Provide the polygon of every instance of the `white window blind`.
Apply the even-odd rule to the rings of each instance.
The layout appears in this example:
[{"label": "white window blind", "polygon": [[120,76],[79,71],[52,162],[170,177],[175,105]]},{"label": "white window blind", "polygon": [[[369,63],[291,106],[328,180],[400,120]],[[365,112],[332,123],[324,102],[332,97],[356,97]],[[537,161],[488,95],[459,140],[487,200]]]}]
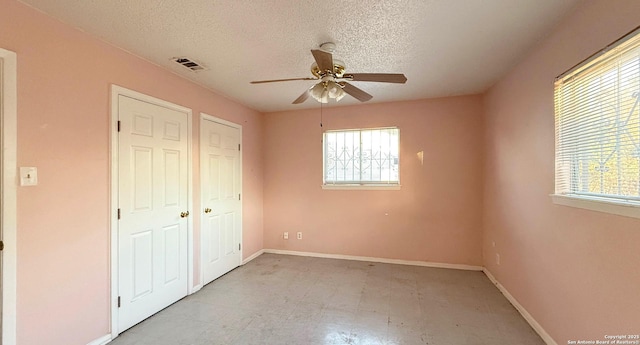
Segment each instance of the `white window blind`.
[{"label": "white window blind", "polygon": [[555,194],[598,199],[604,198],[609,200],[640,204],[640,30],[636,30],[556,79],[554,91],[556,148],[555,163]]},{"label": "white window blind", "polygon": [[399,185],[399,128],[377,128],[375,129],[367,129],[328,131],[324,132],[324,185],[330,185]]}]

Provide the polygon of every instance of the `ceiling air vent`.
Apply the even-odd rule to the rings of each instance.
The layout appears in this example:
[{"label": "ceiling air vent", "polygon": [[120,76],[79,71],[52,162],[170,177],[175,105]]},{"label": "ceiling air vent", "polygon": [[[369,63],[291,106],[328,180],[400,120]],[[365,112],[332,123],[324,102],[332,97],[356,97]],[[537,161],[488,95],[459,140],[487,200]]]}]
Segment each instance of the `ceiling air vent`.
[{"label": "ceiling air vent", "polygon": [[185,57],[176,57],[171,59],[171,60],[192,71],[198,71],[207,70],[207,68],[192,59]]}]

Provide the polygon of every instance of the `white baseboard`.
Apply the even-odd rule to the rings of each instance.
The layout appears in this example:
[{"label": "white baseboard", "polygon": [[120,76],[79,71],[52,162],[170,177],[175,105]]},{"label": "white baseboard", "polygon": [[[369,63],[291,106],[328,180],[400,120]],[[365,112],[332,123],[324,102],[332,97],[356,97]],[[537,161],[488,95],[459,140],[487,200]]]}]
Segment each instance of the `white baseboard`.
[{"label": "white baseboard", "polygon": [[242,261],[242,265],[244,265],[253,260],[264,253],[265,252],[264,249],[261,249]]},{"label": "white baseboard", "polygon": [[112,339],[111,334],[107,334],[88,343],[87,345],[103,345],[108,343],[111,342]]},{"label": "white baseboard", "polygon": [[310,252],[290,251],[286,250],[270,249],[263,249],[264,253],[292,255],[313,257],[350,260],[359,261],[363,261],[394,264],[408,265],[429,267],[477,271],[482,271],[483,267],[479,266],[459,264],[439,263],[435,262],[417,261],[413,261],[393,259],[347,255],[318,253]]},{"label": "white baseboard", "polygon": [[557,343],[544,329],[523,306],[515,299],[503,285],[499,283],[489,270],[486,267],[482,269],[484,273],[518,311],[529,324],[538,334],[543,340],[547,345],[558,345]]}]

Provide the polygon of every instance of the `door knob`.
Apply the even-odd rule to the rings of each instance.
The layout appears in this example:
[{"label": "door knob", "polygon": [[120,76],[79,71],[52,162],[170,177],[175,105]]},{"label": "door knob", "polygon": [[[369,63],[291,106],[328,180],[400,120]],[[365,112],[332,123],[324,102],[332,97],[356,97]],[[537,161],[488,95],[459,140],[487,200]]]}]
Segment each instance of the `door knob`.
[{"label": "door knob", "polygon": [[205,208],[204,211],[205,213],[209,213],[212,212],[212,209],[208,208]]},{"label": "door knob", "polygon": [[188,211],[186,212],[181,212],[180,217],[183,218],[187,217],[189,216],[189,212]]}]

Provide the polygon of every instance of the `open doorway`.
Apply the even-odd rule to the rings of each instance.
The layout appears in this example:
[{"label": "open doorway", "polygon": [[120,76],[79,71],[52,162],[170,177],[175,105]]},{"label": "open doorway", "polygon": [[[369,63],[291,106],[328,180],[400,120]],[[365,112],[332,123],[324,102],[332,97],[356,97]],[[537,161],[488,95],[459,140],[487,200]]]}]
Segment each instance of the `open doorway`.
[{"label": "open doorway", "polygon": [[0,142],[2,147],[0,153],[0,240],[2,241],[0,255],[0,344],[16,344],[16,338],[16,215],[16,191],[17,181],[16,177],[17,165],[16,155],[17,147],[17,92],[16,88],[17,74],[17,61],[16,54],[0,48]]}]

